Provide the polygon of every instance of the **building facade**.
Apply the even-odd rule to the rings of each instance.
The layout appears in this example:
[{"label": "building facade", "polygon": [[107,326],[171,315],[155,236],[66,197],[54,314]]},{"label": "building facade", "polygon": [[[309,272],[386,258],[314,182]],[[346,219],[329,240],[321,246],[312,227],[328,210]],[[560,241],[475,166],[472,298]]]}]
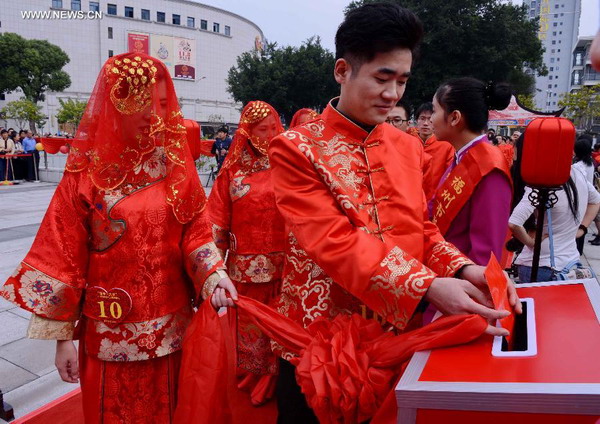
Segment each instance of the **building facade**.
[{"label": "building facade", "polygon": [[[573,50],[572,55],[572,67],[570,85],[570,92],[574,92],[586,86],[594,86],[600,84],[600,73],[594,69],[591,63],[591,57],[590,53],[591,47],[594,37],[591,36],[587,37],[580,37]],[[600,133],[600,117],[595,117],[590,122],[586,122],[583,126],[590,129],[592,133]]]},{"label": "building facade", "polygon": [[[185,117],[202,123],[211,122],[238,123],[241,105],[236,103],[227,91],[226,79],[230,68],[235,65],[238,55],[262,46],[263,33],[257,25],[245,18],[225,10],[187,0],[22,0],[14,1],[2,0],[0,11],[0,31],[16,33],[27,39],[44,39],[62,48],[71,59],[64,69],[71,77],[71,86],[61,93],[48,92],[42,111],[48,118],[43,131],[55,133],[59,128],[56,119],[60,99],[73,99],[86,100],[90,95],[101,67],[108,57],[137,49],[158,57],[167,64],[174,78],[174,85]],[[0,99],[0,109],[6,102],[21,98],[23,93],[13,92]],[[19,57],[2,59],[18,62]]]},{"label": "building facade", "polygon": [[569,92],[571,79],[571,61],[573,49],[577,43],[581,8],[581,0],[524,0],[524,4],[529,8],[529,15],[531,19],[539,18],[539,29],[538,36],[542,42],[545,49],[543,60],[549,71],[547,76],[537,76],[535,82],[535,102],[538,109],[544,111],[557,110],[561,94]]}]

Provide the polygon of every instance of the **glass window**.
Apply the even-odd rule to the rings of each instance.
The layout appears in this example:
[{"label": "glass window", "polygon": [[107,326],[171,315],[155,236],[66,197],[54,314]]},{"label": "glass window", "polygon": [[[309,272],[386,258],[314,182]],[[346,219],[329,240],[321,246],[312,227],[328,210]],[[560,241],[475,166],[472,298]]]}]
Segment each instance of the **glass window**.
[{"label": "glass window", "polygon": [[188,17],[187,20],[187,26],[193,28],[195,27],[195,18],[193,17]]},{"label": "glass window", "polygon": [[549,70],[552,71],[554,70],[554,67],[550,67]]},{"label": "glass window", "polygon": [[231,30],[229,26],[225,26],[224,29],[224,31],[226,36],[230,36],[231,34]]},{"label": "glass window", "polygon": [[215,22],[214,24],[213,22],[213,32],[219,33],[220,31],[220,24]]},{"label": "glass window", "polygon": [[134,17],[134,9],[133,7],[125,6],[125,17],[132,18]]},{"label": "glass window", "polygon": [[172,17],[172,23],[176,25],[180,25],[181,23],[181,19],[180,15],[176,14],[173,14]]},{"label": "glass window", "polygon": [[200,23],[200,28],[203,30],[207,30],[207,20],[201,20]]},{"label": "glass window", "polygon": [[107,4],[107,14],[110,15],[117,15],[117,5],[115,4]]},{"label": "glass window", "polygon": [[146,9],[141,9],[141,19],[146,20],[150,20],[150,11]]},{"label": "glass window", "polygon": [[52,0],[52,8],[61,9],[62,9],[62,0]]},{"label": "glass window", "polygon": [[114,54],[113,50],[108,50],[108,55],[109,59],[111,56],[112,58]]},{"label": "glass window", "polygon": [[81,0],[71,0],[71,10],[78,11],[82,10],[81,9]]},{"label": "glass window", "polygon": [[89,4],[89,10],[93,12],[98,12],[100,11],[100,7],[99,2],[94,2],[90,1]]},{"label": "glass window", "polygon": [[556,21],[555,23],[554,21],[553,26],[556,27],[557,25]]},{"label": "glass window", "polygon": [[157,12],[157,22],[162,22],[162,23],[166,22],[166,16],[164,12]]},{"label": "glass window", "polygon": [[111,27],[106,28],[108,29],[108,39],[113,39],[113,28]]}]

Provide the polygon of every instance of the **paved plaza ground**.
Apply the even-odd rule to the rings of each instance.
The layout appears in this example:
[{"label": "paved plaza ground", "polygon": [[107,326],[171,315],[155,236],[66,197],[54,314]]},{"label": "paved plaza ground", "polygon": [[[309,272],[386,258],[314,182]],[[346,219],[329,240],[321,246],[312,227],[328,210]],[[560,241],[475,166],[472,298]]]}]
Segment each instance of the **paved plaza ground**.
[{"label": "paved plaza ground", "polygon": [[[54,367],[54,355],[55,345],[54,341],[30,340],[25,337],[30,314],[0,298],[0,388],[4,394],[5,401],[12,405],[17,418],[76,388],[76,386],[61,381]],[[4,282],[24,257],[31,245],[47,207],[56,187],[54,183],[26,183],[14,186],[0,186],[0,273],[0,285]],[[600,276],[600,247],[592,246],[586,243],[584,261],[593,267]],[[593,236],[595,229],[590,231],[589,237]]]}]

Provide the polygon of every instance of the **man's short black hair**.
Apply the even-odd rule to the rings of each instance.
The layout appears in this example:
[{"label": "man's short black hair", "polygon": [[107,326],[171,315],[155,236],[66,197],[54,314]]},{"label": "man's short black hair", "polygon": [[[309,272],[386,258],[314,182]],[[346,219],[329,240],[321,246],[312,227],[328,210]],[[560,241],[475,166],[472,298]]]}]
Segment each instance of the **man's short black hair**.
[{"label": "man's short black hair", "polygon": [[3,133],[7,133],[9,132],[5,129],[1,129],[3,130],[0,130],[0,135],[5,134]]},{"label": "man's short black hair", "polygon": [[406,118],[409,119],[410,119],[412,111],[412,110],[409,104],[402,99],[401,99],[396,103],[396,107],[400,107],[404,109],[406,113]]},{"label": "man's short black hair", "polygon": [[224,132],[226,134],[230,133],[229,132],[229,128],[226,126],[222,126],[216,131],[219,132]]},{"label": "man's short black hair", "polygon": [[425,102],[418,107],[415,113],[415,120],[418,120],[420,116],[423,112],[428,112],[433,113],[433,104],[430,102]]},{"label": "man's short black hair", "polygon": [[364,5],[349,12],[338,29],[335,37],[336,53],[336,59],[344,58],[356,66],[372,60],[378,53],[386,53],[399,48],[408,48],[415,55],[423,36],[423,27],[421,21],[409,10],[392,3],[373,3]]}]

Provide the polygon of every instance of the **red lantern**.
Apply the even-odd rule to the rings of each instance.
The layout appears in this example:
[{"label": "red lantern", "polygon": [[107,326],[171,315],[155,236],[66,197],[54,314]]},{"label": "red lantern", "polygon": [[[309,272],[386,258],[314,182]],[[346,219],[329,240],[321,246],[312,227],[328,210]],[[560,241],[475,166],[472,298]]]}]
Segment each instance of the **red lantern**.
[{"label": "red lantern", "polygon": [[200,125],[196,121],[188,119],[184,119],[184,125],[186,129],[187,133],[187,139],[189,148],[191,153],[194,160],[196,160],[200,157],[201,139],[201,131]]},{"label": "red lantern", "polygon": [[59,151],[64,154],[68,154],[70,149],[69,150],[69,146],[65,145],[64,145],[60,147]]},{"label": "red lantern", "polygon": [[534,119],[527,127],[524,137],[521,164],[521,175],[523,180],[527,185],[537,188],[550,188],[559,187],[567,182],[570,176],[576,132],[575,128],[569,119],[554,117]]}]

